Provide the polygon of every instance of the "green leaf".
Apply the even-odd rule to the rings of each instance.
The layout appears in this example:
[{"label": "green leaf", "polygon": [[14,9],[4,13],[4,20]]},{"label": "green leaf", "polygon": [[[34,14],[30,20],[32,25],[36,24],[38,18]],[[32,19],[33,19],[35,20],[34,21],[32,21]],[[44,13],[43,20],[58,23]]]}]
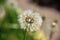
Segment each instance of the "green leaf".
[{"label": "green leaf", "polygon": [[2,26],[4,28],[9,30],[10,29],[20,29],[20,27],[18,23],[12,23],[4,22]]},{"label": "green leaf", "polygon": [[15,10],[13,9],[7,9],[7,21],[10,23],[17,23],[18,21],[17,22],[18,18],[17,20],[17,14]]},{"label": "green leaf", "polygon": [[3,23],[2,22],[2,26],[5,28],[9,28],[7,29],[11,28],[15,29],[19,28],[19,26],[17,14],[15,10],[11,8],[11,9],[6,7],[6,5],[4,5],[6,12],[6,17]]},{"label": "green leaf", "polygon": [[4,4],[6,0],[0,0],[0,4]]},{"label": "green leaf", "polygon": [[7,40],[7,34],[8,34],[6,30],[2,28],[1,29],[1,40]]},{"label": "green leaf", "polygon": [[24,31],[20,29],[15,30],[17,29],[9,29],[11,30],[1,29],[3,30],[1,38],[4,40],[4,39],[9,40],[23,40],[24,36],[24,33],[23,35]]}]

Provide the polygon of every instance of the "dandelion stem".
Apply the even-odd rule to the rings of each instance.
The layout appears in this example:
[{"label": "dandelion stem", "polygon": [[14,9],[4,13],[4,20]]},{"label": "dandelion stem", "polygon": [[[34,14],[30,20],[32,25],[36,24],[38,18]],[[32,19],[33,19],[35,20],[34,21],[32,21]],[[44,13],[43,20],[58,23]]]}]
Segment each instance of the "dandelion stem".
[{"label": "dandelion stem", "polygon": [[27,31],[25,29],[24,40],[26,40]]},{"label": "dandelion stem", "polygon": [[28,27],[26,27],[24,36],[24,40],[26,40],[27,36],[27,31]]},{"label": "dandelion stem", "polygon": [[30,26],[28,25],[25,30],[24,39],[25,40],[26,40],[27,36],[27,32],[28,34],[27,30],[29,29],[30,32]]}]

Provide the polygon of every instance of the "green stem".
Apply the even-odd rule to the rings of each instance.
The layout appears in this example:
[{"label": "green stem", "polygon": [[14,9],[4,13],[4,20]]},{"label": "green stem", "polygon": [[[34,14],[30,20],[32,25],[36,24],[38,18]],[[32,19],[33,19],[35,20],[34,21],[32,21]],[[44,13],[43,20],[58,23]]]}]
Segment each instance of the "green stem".
[{"label": "green stem", "polygon": [[27,30],[24,37],[24,40],[26,40],[27,34]]},{"label": "green stem", "polygon": [[27,36],[27,31],[29,28],[29,32],[30,30],[29,26],[25,29],[24,40],[26,40]]},{"label": "green stem", "polygon": [[25,29],[24,40],[26,40],[27,34],[27,29]]}]

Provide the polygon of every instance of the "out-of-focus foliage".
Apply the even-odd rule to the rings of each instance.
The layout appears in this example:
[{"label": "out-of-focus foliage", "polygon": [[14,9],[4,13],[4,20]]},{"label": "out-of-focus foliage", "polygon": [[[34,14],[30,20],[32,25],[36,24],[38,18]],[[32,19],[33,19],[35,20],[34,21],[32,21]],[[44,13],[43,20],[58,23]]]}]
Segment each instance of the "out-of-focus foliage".
[{"label": "out-of-focus foliage", "polygon": [[[24,40],[25,31],[20,29],[15,30],[17,29],[11,29],[9,30],[3,29],[1,35],[1,40]],[[32,40],[31,35],[30,37],[27,33],[26,40]]]},{"label": "out-of-focus foliage", "polygon": [[29,34],[32,35],[33,39],[36,40],[48,40],[47,37],[42,30],[39,30],[37,31]]},{"label": "out-of-focus foliage", "polygon": [[7,39],[5,40],[23,40],[24,36],[24,31],[19,29],[18,30],[12,29],[8,30],[4,29],[3,31],[2,29],[1,39],[3,40]]},{"label": "out-of-focus foliage", "polygon": [[4,4],[6,0],[0,0],[0,4]]}]

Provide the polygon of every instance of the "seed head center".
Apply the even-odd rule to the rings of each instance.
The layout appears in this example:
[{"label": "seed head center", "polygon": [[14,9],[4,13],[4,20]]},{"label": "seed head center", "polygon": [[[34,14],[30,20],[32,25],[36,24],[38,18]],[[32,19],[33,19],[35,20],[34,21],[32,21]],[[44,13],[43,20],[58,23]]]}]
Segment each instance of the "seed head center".
[{"label": "seed head center", "polygon": [[34,21],[34,19],[30,17],[26,17],[26,22],[30,24],[32,24]]}]

